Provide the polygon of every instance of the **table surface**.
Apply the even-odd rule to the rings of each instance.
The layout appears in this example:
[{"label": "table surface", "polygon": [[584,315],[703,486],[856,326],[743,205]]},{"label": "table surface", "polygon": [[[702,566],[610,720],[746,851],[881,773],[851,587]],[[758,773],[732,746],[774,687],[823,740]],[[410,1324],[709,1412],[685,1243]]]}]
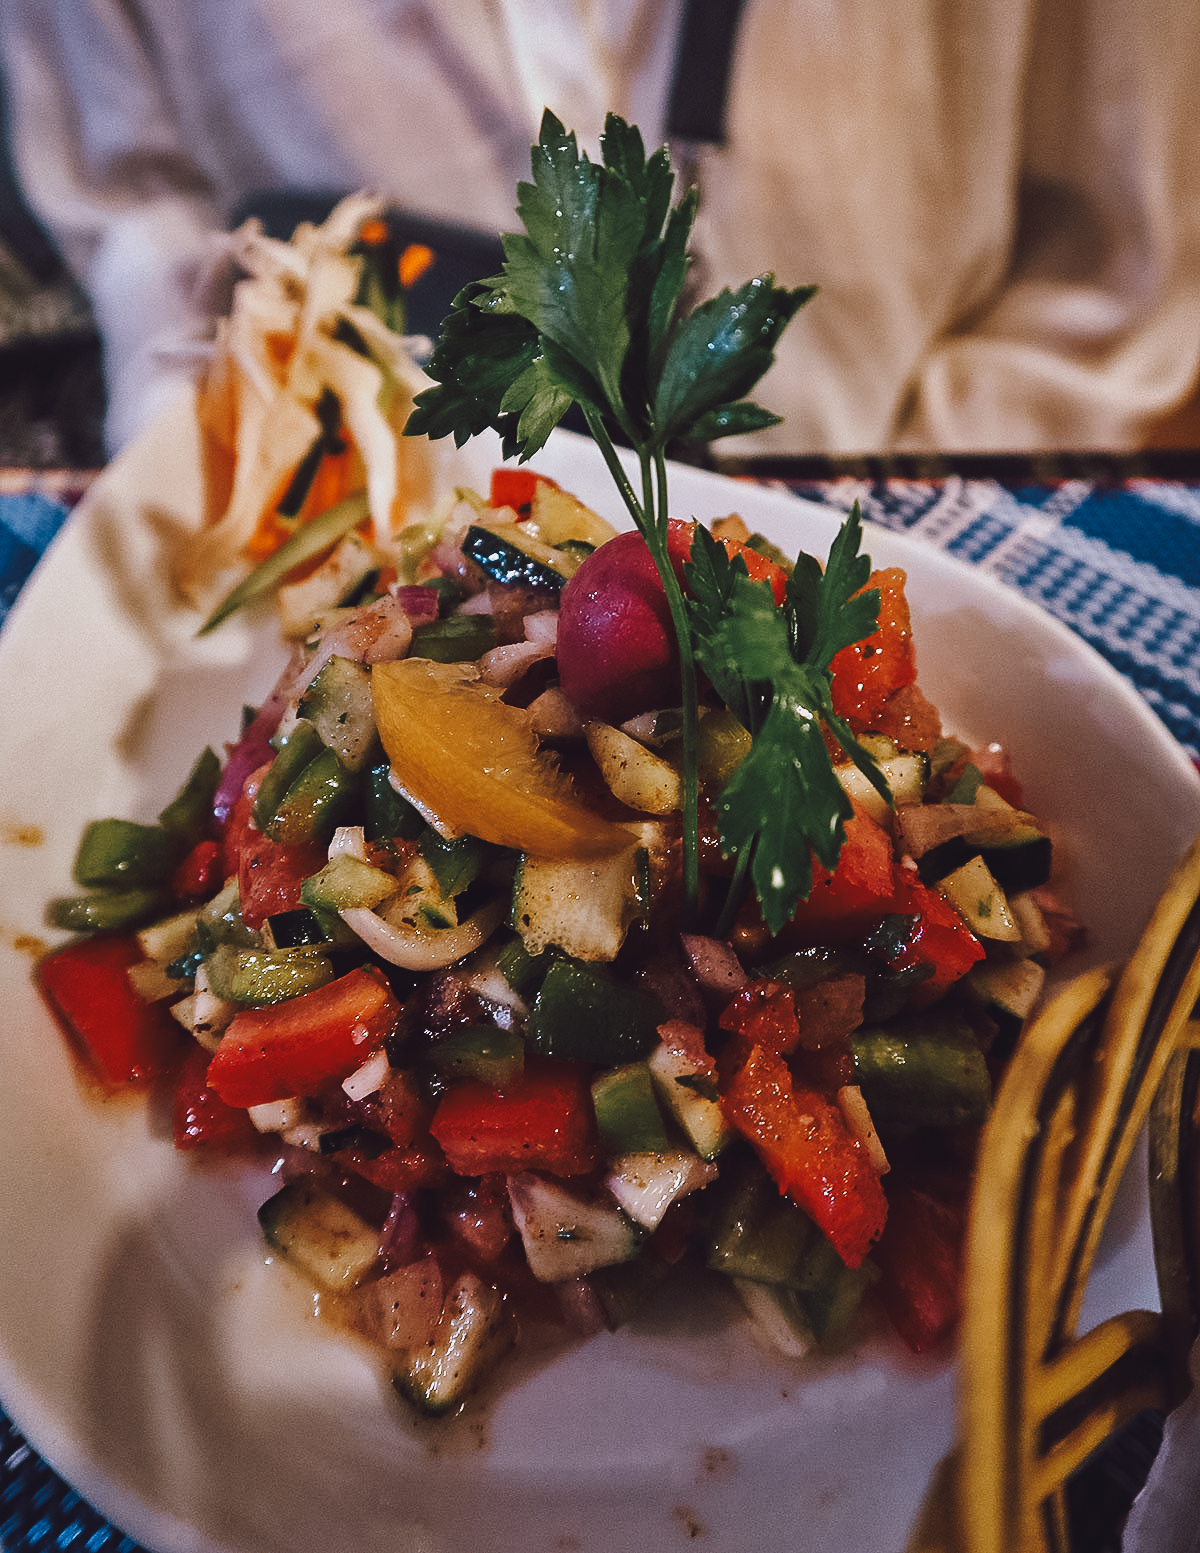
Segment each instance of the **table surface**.
[{"label": "table surface", "polygon": [[[859,501],[866,518],[961,558],[1023,594],[1079,634],[1131,682],[1191,756],[1200,762],[1200,470],[1195,459],[1113,459],[1060,456],[1055,459],[858,460],[837,464],[811,459],[726,466],[731,472],[781,485],[842,513]],[[138,1553],[139,1546],[83,1501],[31,1447],[0,1407],[0,1547],[9,1552],[70,1549],[77,1553]],[[0,625],[48,545],[94,476],[89,471],[0,470]],[[1162,1420],[1141,1418],[1115,1449],[1094,1464],[1075,1499],[1075,1541],[1082,1553],[1104,1553],[1119,1546],[1119,1522],[1150,1465]]]}]

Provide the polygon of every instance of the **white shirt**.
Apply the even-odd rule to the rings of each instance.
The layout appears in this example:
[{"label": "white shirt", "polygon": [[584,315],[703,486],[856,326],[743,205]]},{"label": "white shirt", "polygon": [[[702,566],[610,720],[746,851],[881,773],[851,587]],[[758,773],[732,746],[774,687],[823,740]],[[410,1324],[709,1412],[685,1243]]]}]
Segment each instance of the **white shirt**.
[{"label": "white shirt", "polygon": [[[739,448],[860,453],[890,448],[1013,449],[1129,446],[1191,387],[1200,359],[1200,161],[1192,147],[1192,78],[1200,50],[1200,5],[1182,0],[747,0],[732,68],[727,145],[704,154],[698,240],[711,288],[771,269],[788,286],[816,281],[822,290],[784,334],[777,364],[755,396],[786,421]],[[365,186],[425,214],[506,230],[544,104],[594,147],[606,109],[620,111],[660,142],[682,0],[3,0],[0,18],[17,160],[28,197],[92,299],[105,343],[113,447],[144,426],[183,369],[179,347],[209,327],[199,280],[231,211],[247,194],[284,185],[345,191]]]}]

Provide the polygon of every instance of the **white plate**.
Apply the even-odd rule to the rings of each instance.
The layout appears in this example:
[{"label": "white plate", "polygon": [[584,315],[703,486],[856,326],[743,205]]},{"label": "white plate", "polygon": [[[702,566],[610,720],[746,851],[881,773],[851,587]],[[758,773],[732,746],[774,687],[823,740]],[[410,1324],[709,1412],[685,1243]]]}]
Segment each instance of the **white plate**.
[{"label": "white plate", "polygon": [[[186,404],[99,481],[23,594],[0,643],[0,681],[7,699],[0,777],[0,1394],[20,1427],[67,1479],[121,1527],[161,1553],[222,1549],[222,1553],[490,1553],[550,1549],[603,1553],[698,1544],[716,1550],[902,1549],[931,1472],[953,1437],[952,1362],[914,1360],[883,1337],[838,1357],[793,1363],[762,1355],[730,1308],[708,1306],[651,1321],[524,1368],[475,1421],[449,1429],[417,1425],[392,1401],[370,1360],[312,1318],[303,1288],[282,1268],[265,1265],[251,1212],[266,1184],[195,1169],[140,1104],[98,1106],[81,1095],[62,1043],[30,987],[31,951],[48,897],[64,891],[82,824],[105,814],[151,817],[177,786],[200,746],[233,736],[242,704],[266,692],[283,659],[270,622],[240,620],[197,642],[194,615],[170,602],[164,561],[174,534],[194,524],[200,486],[192,417]],[[1093,931],[1092,959],[1129,950],[1171,866],[1200,825],[1200,783],[1185,756],[1133,692],[1073,636],[1014,595],[945,557],[882,531],[869,531],[873,560],[907,567],[923,685],[955,732],[1008,743],[1034,809],[1054,822],[1071,898]],[[675,514],[713,517],[733,508],[786,547],[826,554],[836,520],[784,495],[682,469],[674,473]],[[1096,1306],[1154,1303],[1141,1197],[1132,1188],[1094,1282]],[[535,463],[616,519],[620,507],[590,446],[562,436]],[[456,462],[481,480],[495,454],[490,443],[470,445]]]}]

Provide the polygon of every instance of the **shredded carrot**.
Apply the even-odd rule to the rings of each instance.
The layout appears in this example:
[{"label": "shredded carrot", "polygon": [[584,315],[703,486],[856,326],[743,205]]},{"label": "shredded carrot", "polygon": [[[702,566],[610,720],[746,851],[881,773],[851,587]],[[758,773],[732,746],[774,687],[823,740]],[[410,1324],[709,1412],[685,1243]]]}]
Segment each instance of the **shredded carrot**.
[{"label": "shredded carrot", "polygon": [[436,258],[434,251],[424,244],[412,243],[403,250],[398,261],[398,273],[401,286],[406,290],[410,289],[432,265]]},{"label": "shredded carrot", "polygon": [[379,246],[386,242],[389,234],[388,224],[380,218],[372,218],[363,223],[360,233],[360,241],[367,246]]}]

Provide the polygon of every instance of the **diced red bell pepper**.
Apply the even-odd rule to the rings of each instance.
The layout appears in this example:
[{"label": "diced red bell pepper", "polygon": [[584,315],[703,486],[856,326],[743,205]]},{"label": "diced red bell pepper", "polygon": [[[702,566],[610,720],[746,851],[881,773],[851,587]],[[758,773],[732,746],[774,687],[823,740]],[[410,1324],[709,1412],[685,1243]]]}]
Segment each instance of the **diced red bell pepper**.
[{"label": "diced red bell pepper", "polygon": [[187,1151],[202,1147],[215,1147],[225,1152],[251,1149],[259,1143],[261,1136],[251,1122],[245,1110],[229,1106],[207,1085],[211,1054],[194,1042],[181,1061],[175,1083],[173,1110],[173,1136],[176,1149]]},{"label": "diced red bell pepper", "polygon": [[473,1175],[522,1170],[538,1170],[563,1177],[586,1173],[597,1160],[597,1138],[588,1071],[583,1065],[557,1059],[528,1057],[520,1078],[501,1091],[468,1077],[454,1082],[442,1097],[430,1128],[453,1168],[458,1174]]},{"label": "diced red bell pepper", "polygon": [[761,1047],[753,1047],[738,1067],[722,1076],[722,1107],[729,1123],[752,1143],[781,1191],[787,1193],[808,1213],[849,1267],[858,1267],[887,1221],[887,1205],[881,1182],[861,1142],[851,1134],[839,1109],[816,1091],[796,1085],[784,1058]]},{"label": "diced red bell pepper", "polygon": [[331,1083],[340,1083],[377,1050],[394,1028],[401,1008],[382,973],[373,967],[360,967],[328,984],[277,1005],[240,1011],[226,1030],[209,1069],[209,1083],[228,1105],[247,1107],[293,1096],[314,1094]]},{"label": "diced red bell pepper", "polygon": [[174,870],[171,885],[173,894],[181,901],[202,900],[216,893],[224,881],[224,847],[220,841],[205,840],[198,843],[187,853]]},{"label": "diced red bell pepper", "polygon": [[354,1149],[339,1151],[330,1157],[378,1187],[393,1193],[407,1192],[438,1185],[446,1179],[449,1173],[444,1156],[435,1143],[428,1139],[422,1144],[388,1148],[374,1158]]},{"label": "diced red bell pepper", "polygon": [[490,480],[489,503],[492,508],[509,507],[521,515],[532,503],[538,484],[546,484],[556,488],[557,482],[526,468],[501,466],[493,469]]},{"label": "diced red bell pepper", "polygon": [[890,1179],[887,1192],[889,1209],[886,1229],[872,1257],[882,1273],[878,1292],[898,1333],[915,1353],[927,1352],[945,1339],[956,1327],[961,1307],[960,1289],[963,1239],[966,1220],[965,1190],[962,1183],[931,1187],[927,1182],[919,1184]]},{"label": "diced red bell pepper", "polygon": [[76,940],[45,956],[36,972],[41,992],[67,1035],[75,1041],[100,1077],[114,1085],[141,1085],[169,1075],[177,1058],[184,1033],[163,1003],[143,1001],[131,984],[126,971],[143,958],[134,935],[102,936]]},{"label": "diced red bell pepper", "polygon": [[831,662],[832,698],[835,711],[846,719],[857,734],[874,727],[889,699],[901,688],[916,681],[916,668],[910,615],[905,592],[905,573],[897,567],[872,572],[863,590],[879,589],[881,597],[877,629],[871,636],[840,651]]}]

